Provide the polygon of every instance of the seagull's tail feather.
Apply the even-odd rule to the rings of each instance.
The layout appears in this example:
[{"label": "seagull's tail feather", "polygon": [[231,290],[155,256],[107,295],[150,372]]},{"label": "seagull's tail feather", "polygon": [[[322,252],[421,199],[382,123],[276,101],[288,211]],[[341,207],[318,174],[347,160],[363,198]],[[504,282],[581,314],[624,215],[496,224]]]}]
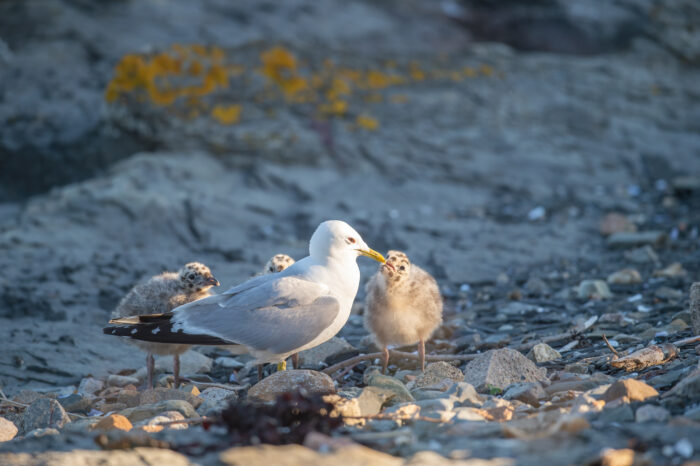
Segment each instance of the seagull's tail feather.
[{"label": "seagull's tail feather", "polygon": [[169,321],[173,314],[171,313],[162,313],[158,314],[153,314],[139,315],[127,316],[109,320],[109,324],[136,324],[154,322],[158,322]]},{"label": "seagull's tail feather", "polygon": [[[103,333],[110,335],[128,337],[132,339],[160,343],[204,345],[232,345],[236,343],[234,342],[210,335],[200,334],[189,334],[185,333],[180,330],[176,332],[172,331],[173,324],[168,320],[157,322],[137,323],[132,325],[110,326],[103,328]],[[124,323],[119,319],[115,319],[117,323]]]}]

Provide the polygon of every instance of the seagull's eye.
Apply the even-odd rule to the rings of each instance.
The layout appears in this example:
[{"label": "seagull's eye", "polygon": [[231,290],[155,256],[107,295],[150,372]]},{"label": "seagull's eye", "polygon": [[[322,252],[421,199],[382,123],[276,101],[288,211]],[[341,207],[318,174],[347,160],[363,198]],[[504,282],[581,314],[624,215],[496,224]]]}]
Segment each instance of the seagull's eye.
[{"label": "seagull's eye", "polygon": [[348,243],[353,244],[357,243],[356,242],[356,239],[352,237],[348,237],[347,239]]}]

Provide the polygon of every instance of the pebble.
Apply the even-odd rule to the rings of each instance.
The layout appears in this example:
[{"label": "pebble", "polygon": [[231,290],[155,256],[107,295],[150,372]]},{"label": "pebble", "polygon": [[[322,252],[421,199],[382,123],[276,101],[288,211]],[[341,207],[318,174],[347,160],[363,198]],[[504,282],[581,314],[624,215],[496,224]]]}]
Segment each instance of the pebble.
[{"label": "pebble", "polygon": [[629,405],[629,401],[625,402],[608,405],[607,404],[598,417],[598,421],[604,423],[620,423],[633,422],[635,418],[634,413]]},{"label": "pebble", "polygon": [[89,399],[78,394],[73,394],[66,397],[60,398],[57,400],[63,407],[67,412],[82,414],[87,414],[92,408],[91,402]]},{"label": "pebble", "polygon": [[204,416],[211,415],[225,409],[231,401],[235,401],[238,397],[238,393],[236,391],[215,387],[209,387],[202,391],[199,396],[202,400],[202,404],[197,409],[197,413]]},{"label": "pebble", "polygon": [[609,299],[613,297],[613,295],[605,281],[599,280],[584,280],[579,285],[577,289],[577,294],[580,299]]},{"label": "pebble", "polygon": [[682,457],[687,459],[692,457],[694,452],[693,444],[686,438],[681,438],[683,439],[678,440],[674,446],[675,451]]},{"label": "pebble", "polygon": [[466,421],[485,421],[484,412],[480,409],[472,407],[460,407],[453,410],[455,414],[453,420]]},{"label": "pebble", "polygon": [[670,418],[670,414],[668,410],[662,407],[650,404],[642,406],[638,408],[635,414],[635,418],[636,422],[640,423],[649,422],[667,422]]},{"label": "pebble", "polygon": [[106,431],[113,430],[130,431],[133,427],[132,423],[130,422],[128,418],[120,414],[111,414],[103,418],[92,427],[93,429],[98,430],[102,430]]},{"label": "pebble", "polygon": [[659,260],[658,256],[654,250],[651,246],[647,245],[640,248],[633,249],[629,250],[624,253],[624,258],[629,262],[640,264],[645,264],[650,263],[658,264]]},{"label": "pebble", "polygon": [[698,422],[700,422],[700,405],[697,405],[687,408],[683,415],[685,417],[691,420]]},{"label": "pebble", "polygon": [[530,277],[523,286],[525,292],[529,295],[535,297],[540,297],[550,295],[551,291],[548,285],[541,278],[537,277]]},{"label": "pebble", "polygon": [[540,343],[531,348],[526,357],[533,361],[537,363],[542,363],[559,359],[563,356],[556,350],[547,344],[545,343]]},{"label": "pebble", "polygon": [[415,382],[415,387],[421,388],[433,385],[445,379],[451,380],[456,382],[460,382],[464,380],[464,374],[460,369],[446,362],[440,361],[428,364],[423,374],[419,375]]},{"label": "pebble", "polygon": [[193,407],[187,402],[183,400],[167,400],[153,404],[149,404],[123,410],[118,414],[120,414],[126,417],[133,423],[148,419],[167,411],[177,411],[187,418],[197,417],[197,414]]},{"label": "pebble", "polygon": [[115,387],[124,387],[128,385],[138,385],[140,381],[138,377],[115,375],[117,374],[110,374],[107,379],[107,385]]},{"label": "pebble", "polygon": [[640,273],[636,269],[630,268],[625,268],[613,273],[608,276],[606,281],[610,284],[623,285],[638,284],[643,282],[642,278]]},{"label": "pebble", "polygon": [[152,404],[162,401],[171,400],[182,400],[186,401],[196,409],[203,403],[203,400],[197,396],[179,389],[163,388],[159,387],[159,388],[145,390],[139,394],[139,405]]},{"label": "pebble", "polygon": [[474,386],[479,393],[488,393],[492,386],[503,390],[514,382],[538,382],[546,379],[546,370],[537,366],[518,351],[507,348],[491,350],[481,354],[467,364],[464,370],[466,382]]},{"label": "pebble", "polygon": [[35,429],[42,428],[60,428],[70,422],[70,418],[60,404],[55,399],[42,398],[32,403],[24,412],[22,420],[22,428],[23,432],[29,432]]},{"label": "pebble", "polygon": [[391,400],[392,404],[401,402],[416,401],[404,384],[399,380],[393,377],[381,374],[378,369],[371,367],[364,373],[363,380],[366,385],[380,388],[384,391],[392,395]]},{"label": "pebble", "polygon": [[3,417],[0,417],[0,442],[5,442],[13,439],[18,433],[18,429],[16,425],[12,422],[8,420]]},{"label": "pebble", "polygon": [[521,401],[535,407],[540,407],[540,400],[545,399],[547,394],[539,382],[529,382],[527,383],[519,383],[511,384],[505,391],[503,398],[509,400],[513,400],[513,399]]},{"label": "pebble", "polygon": [[683,277],[688,274],[683,267],[681,263],[676,262],[671,264],[665,268],[654,272],[654,277],[674,278]]},{"label": "pebble", "polygon": [[267,377],[250,388],[248,392],[248,397],[258,401],[273,401],[281,394],[298,390],[302,388],[311,393],[324,394],[335,393],[336,391],[333,381],[329,376],[323,373],[310,370],[289,370],[276,372]]},{"label": "pebble", "polygon": [[667,239],[666,233],[662,231],[643,231],[639,232],[620,232],[610,235],[607,239],[606,243],[609,248],[628,248],[649,245],[658,246],[664,244]]},{"label": "pebble", "polygon": [[138,390],[126,389],[122,389],[118,394],[117,399],[117,403],[121,403],[128,407],[133,407],[138,406],[141,402],[141,395]]},{"label": "pebble", "polygon": [[166,428],[179,430],[188,429],[188,423],[177,423],[166,426],[160,425],[159,424],[168,422],[185,420],[185,418],[179,411],[166,411],[150,419],[138,423],[138,427],[143,430],[150,433],[159,432]]},{"label": "pebble", "polygon": [[38,438],[48,436],[56,436],[60,435],[59,429],[53,428],[37,428],[30,431],[23,436],[26,438]]},{"label": "pebble", "polygon": [[632,401],[643,401],[655,397],[659,395],[658,391],[646,383],[633,379],[626,379],[614,382],[606,391],[603,395],[603,400],[608,402],[625,397]]},{"label": "pebble", "polygon": [[599,230],[602,235],[609,236],[616,233],[625,232],[633,232],[637,231],[637,226],[623,214],[613,212],[605,215],[601,220],[599,224]]},{"label": "pebble", "polygon": [[90,377],[82,379],[77,389],[78,393],[91,398],[97,396],[96,394],[104,388],[104,381],[100,380]]}]

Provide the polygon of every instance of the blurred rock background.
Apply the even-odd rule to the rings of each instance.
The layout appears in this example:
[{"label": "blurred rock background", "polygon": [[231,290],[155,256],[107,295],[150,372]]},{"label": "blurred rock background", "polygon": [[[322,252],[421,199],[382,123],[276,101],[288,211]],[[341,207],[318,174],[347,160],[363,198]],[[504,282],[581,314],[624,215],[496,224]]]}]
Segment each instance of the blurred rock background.
[{"label": "blurred rock background", "polygon": [[[99,331],[122,295],[139,280],[195,259],[207,263],[225,288],[251,276],[276,252],[303,257],[311,231],[324,218],[343,218],[356,227],[376,250],[401,249],[436,276],[448,298],[463,289],[527,282],[533,269],[560,273],[559,288],[593,275],[605,276],[623,267],[622,253],[609,250],[597,228],[606,212],[622,212],[637,230],[662,230],[672,239],[660,252],[681,261],[690,274],[698,270],[697,176],[700,170],[700,6],[692,0],[370,1],[199,2],[3,0],[0,4],[0,270],[0,383],[8,390],[74,384],[87,374],[102,374],[114,367],[139,366],[132,349]],[[375,266],[360,260],[365,280]]]}]

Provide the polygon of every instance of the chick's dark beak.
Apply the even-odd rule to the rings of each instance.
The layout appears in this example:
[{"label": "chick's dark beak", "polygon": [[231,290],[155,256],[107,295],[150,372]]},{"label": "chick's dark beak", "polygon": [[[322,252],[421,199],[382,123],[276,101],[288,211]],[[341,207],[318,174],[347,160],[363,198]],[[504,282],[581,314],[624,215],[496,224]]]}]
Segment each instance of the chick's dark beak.
[{"label": "chick's dark beak", "polygon": [[207,279],[207,283],[213,286],[220,286],[220,282],[215,278],[212,276]]}]

